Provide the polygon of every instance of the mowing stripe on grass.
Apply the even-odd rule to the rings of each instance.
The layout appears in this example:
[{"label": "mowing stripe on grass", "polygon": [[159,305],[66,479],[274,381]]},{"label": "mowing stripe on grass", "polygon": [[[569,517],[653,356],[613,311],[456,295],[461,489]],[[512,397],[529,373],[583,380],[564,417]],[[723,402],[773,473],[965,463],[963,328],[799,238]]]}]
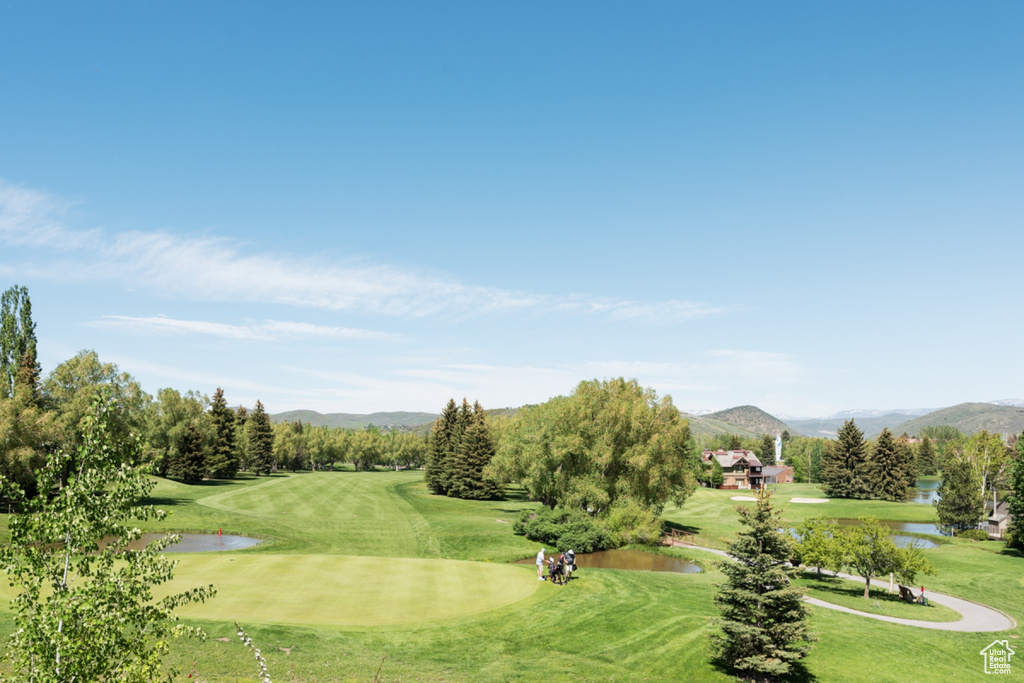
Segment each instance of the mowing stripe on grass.
[{"label": "mowing stripe on grass", "polygon": [[303,555],[240,555],[219,557],[199,554],[184,556],[166,593],[180,591],[199,584],[214,583],[219,593],[209,603],[184,607],[179,613],[184,617],[233,620],[248,623],[375,626],[440,620],[484,612],[528,598],[538,590],[538,583],[530,567],[449,560]]}]

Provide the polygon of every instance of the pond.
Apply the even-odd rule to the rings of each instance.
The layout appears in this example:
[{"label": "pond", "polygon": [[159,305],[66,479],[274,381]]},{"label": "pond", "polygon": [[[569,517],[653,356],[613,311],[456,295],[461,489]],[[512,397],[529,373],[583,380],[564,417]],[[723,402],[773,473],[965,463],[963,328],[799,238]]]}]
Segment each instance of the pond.
[{"label": "pond", "polygon": [[916,488],[911,490],[911,493],[908,499],[911,502],[921,504],[931,504],[938,499],[938,488],[940,484],[939,480],[930,478],[926,480],[918,480],[916,484]]},{"label": "pond", "polygon": [[[580,570],[591,569],[620,569],[638,571],[650,571],[691,574],[701,572],[701,568],[695,563],[671,556],[639,550],[607,550],[590,553],[582,553],[576,554],[576,565]],[[520,564],[535,564],[535,558],[527,558],[516,562]]]},{"label": "pond", "polygon": [[[937,526],[933,523],[906,522],[881,520],[880,521],[894,531],[901,531],[920,534],[942,535]],[[926,549],[939,547],[937,543],[929,540],[900,534],[894,534],[893,539],[898,546],[905,547],[913,545]],[[835,521],[841,526],[858,526],[862,523],[857,519],[846,519],[840,518]]]},{"label": "pond", "polygon": [[[183,533],[178,535],[182,538],[179,542],[166,548],[163,552],[174,553],[211,552],[237,550],[252,547],[260,543],[262,539],[233,535],[226,535]],[[152,533],[145,533],[139,540],[127,545],[128,549],[138,550],[143,548],[150,542],[164,536],[164,534]]]}]

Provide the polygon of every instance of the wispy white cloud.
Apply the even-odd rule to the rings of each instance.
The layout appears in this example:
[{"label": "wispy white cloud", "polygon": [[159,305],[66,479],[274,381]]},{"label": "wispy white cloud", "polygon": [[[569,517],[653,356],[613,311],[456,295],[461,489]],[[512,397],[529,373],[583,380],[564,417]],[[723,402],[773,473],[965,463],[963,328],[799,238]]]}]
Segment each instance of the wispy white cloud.
[{"label": "wispy white cloud", "polygon": [[241,325],[203,321],[175,319],[161,316],[138,316],[106,315],[100,320],[89,323],[93,327],[113,329],[130,333],[152,335],[181,334],[198,334],[238,340],[255,340],[262,341],[292,338],[319,338],[365,340],[379,340],[398,339],[398,335],[364,329],[315,325],[307,323],[271,320],[260,323]]},{"label": "wispy white cloud", "polygon": [[248,252],[240,242],[216,236],[184,236],[163,232],[130,231],[110,234],[97,230],[78,231],[67,227],[63,219],[68,205],[48,195],[0,181],[0,240],[9,244],[48,250],[44,265],[25,264],[24,272],[61,281],[82,282],[117,282],[135,288],[148,288],[169,297],[197,301],[276,304],[333,311],[348,311],[411,318],[441,315],[460,316],[521,311],[567,312],[605,315],[615,320],[646,321],[680,321],[727,312],[728,307],[686,301],[640,302],[573,295],[553,295],[470,285],[443,275],[353,259],[329,262],[324,259]]}]

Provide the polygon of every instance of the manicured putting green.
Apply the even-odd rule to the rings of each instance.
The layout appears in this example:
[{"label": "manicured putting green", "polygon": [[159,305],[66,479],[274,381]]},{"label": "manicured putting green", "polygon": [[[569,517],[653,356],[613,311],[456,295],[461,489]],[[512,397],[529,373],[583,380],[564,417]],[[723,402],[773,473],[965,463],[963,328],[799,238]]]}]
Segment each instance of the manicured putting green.
[{"label": "manicured putting green", "polygon": [[167,593],[213,582],[219,593],[208,603],[182,607],[181,617],[236,620],[244,624],[262,623],[373,626],[441,620],[484,612],[529,598],[541,586],[532,567],[451,560],[309,555],[273,555],[219,556],[213,553],[183,556]]}]

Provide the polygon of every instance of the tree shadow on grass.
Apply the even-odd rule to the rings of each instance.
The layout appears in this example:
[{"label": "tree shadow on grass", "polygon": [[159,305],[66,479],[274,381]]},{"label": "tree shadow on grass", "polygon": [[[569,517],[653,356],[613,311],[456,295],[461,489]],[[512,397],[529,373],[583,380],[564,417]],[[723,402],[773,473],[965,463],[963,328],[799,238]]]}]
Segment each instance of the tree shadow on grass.
[{"label": "tree shadow on grass", "polygon": [[1000,555],[1019,558],[1024,558],[1024,551],[1019,548],[1012,548],[1008,546],[999,552]]},{"label": "tree shadow on grass", "polygon": [[716,658],[712,660],[712,665],[722,673],[742,681],[756,681],[760,683],[766,683],[776,681],[781,681],[801,683],[813,683],[818,680],[806,667],[801,660],[793,664],[789,673],[781,677],[776,677],[761,675],[753,675],[749,672],[740,671],[732,667],[732,663]]},{"label": "tree shadow on grass", "polygon": [[682,524],[672,521],[665,520],[664,523],[665,532],[677,531],[683,533],[699,534],[701,532],[701,528]]}]

